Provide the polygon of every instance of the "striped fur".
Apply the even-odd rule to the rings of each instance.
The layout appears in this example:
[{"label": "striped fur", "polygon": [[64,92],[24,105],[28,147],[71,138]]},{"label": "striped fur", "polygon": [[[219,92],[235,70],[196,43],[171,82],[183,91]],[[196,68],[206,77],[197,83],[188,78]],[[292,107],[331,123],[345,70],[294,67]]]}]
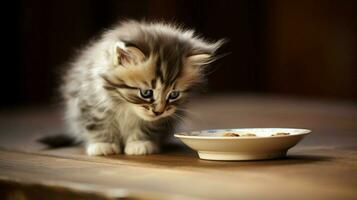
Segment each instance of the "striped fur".
[{"label": "striped fur", "polygon": [[[202,82],[204,78],[203,74],[204,66],[210,63],[214,58],[215,51],[220,47],[222,41],[210,43],[194,35],[193,30],[185,30],[171,24],[159,23],[152,23],[133,21],[125,21],[104,33],[100,39],[92,43],[85,49],[81,53],[64,76],[62,91],[65,102],[65,117],[69,130],[78,140],[86,145],[88,155],[105,155],[119,153],[123,151],[127,154],[148,154],[158,152],[160,143],[173,131],[176,123],[175,116],[183,114],[181,109],[187,101],[188,93],[192,87]],[[140,90],[153,90],[151,98],[143,98],[140,94]],[[178,99],[169,99],[171,91],[179,91]]]}]

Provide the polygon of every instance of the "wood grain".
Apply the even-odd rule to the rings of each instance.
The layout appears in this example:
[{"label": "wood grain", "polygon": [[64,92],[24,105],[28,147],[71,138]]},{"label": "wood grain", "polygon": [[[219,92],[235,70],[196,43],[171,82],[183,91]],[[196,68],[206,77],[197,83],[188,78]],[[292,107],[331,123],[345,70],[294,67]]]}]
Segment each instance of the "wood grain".
[{"label": "wood grain", "polygon": [[183,130],[234,127],[292,127],[311,128],[313,132],[297,146],[289,151],[287,159],[241,162],[227,162],[207,161],[198,159],[196,153],[175,140],[166,146],[161,154],[145,156],[132,156],[118,155],[106,157],[90,157],[85,155],[82,147],[76,147],[57,149],[47,149],[36,142],[37,138],[47,134],[55,134],[64,130],[57,110],[41,109],[18,111],[4,111],[0,113],[0,184],[6,186],[7,195],[16,189],[29,196],[33,184],[36,189],[45,193],[60,195],[56,189],[60,188],[63,195],[74,195],[72,199],[82,199],[74,194],[93,195],[93,199],[119,198],[144,199],[287,199],[356,199],[357,173],[357,107],[354,103],[313,101],[275,97],[243,96],[217,96],[194,100],[191,112],[198,113],[184,123],[179,129]]}]

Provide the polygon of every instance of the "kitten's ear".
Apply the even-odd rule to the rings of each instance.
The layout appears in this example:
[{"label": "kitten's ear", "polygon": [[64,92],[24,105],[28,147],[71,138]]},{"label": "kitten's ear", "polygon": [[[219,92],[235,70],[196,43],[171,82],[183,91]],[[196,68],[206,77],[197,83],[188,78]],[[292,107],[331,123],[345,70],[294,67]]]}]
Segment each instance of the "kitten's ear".
[{"label": "kitten's ear", "polygon": [[214,60],[213,57],[213,55],[204,53],[200,54],[198,54],[189,56],[187,57],[187,61],[190,65],[197,66],[201,66],[206,65],[210,63]]},{"label": "kitten's ear", "polygon": [[209,64],[213,62],[222,57],[223,56],[217,56],[216,52],[226,41],[226,39],[222,39],[215,42],[208,42],[204,40],[199,39],[194,43],[193,52],[187,57],[187,61],[192,65],[197,66],[204,66]]},{"label": "kitten's ear", "polygon": [[130,64],[137,64],[142,61],[144,60],[145,56],[142,52],[142,51],[137,48],[132,46],[126,47],[124,43],[122,42],[117,42],[115,46],[115,50],[114,62],[116,65],[120,65],[124,66]]}]

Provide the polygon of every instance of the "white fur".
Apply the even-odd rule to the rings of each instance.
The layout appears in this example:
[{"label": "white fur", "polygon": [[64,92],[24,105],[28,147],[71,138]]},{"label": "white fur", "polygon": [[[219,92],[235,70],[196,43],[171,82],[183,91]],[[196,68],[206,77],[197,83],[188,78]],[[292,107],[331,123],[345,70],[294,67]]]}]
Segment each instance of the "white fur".
[{"label": "white fur", "polygon": [[157,145],[150,141],[144,140],[141,140],[137,141],[127,142],[124,152],[128,155],[144,155],[148,154],[157,153],[159,150]]},{"label": "white fur", "polygon": [[119,144],[109,143],[91,143],[86,147],[86,151],[88,155],[93,156],[107,155],[118,154],[120,153],[120,149],[118,145]]}]

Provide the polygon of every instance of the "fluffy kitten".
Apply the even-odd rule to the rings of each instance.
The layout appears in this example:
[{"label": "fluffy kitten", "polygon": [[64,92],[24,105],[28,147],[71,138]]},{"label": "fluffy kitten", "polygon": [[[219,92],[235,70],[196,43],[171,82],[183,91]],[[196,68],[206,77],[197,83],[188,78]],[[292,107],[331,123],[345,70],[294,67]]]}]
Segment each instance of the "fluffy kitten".
[{"label": "fluffy kitten", "polygon": [[85,143],[87,155],[106,155],[123,153],[131,155],[141,155],[159,152],[160,142],[174,130],[176,121],[175,116],[182,113],[182,107],[187,101],[188,94],[193,86],[201,83],[203,79],[203,67],[213,61],[215,51],[221,46],[222,40],[212,43],[196,36],[192,30],[184,30],[171,24],[130,21],[125,21],[112,29],[105,32],[99,40],[92,43],[85,49],[71,65],[70,69],[66,72],[61,90],[65,101],[65,118],[70,132],[79,141]]}]

